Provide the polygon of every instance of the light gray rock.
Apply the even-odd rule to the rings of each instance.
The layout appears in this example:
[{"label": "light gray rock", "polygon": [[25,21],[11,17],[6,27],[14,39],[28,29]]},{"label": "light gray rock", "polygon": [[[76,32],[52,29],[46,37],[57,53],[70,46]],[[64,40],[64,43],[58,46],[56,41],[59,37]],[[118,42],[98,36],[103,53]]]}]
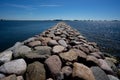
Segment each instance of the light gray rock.
[{"label": "light gray rock", "polygon": [[2,72],[8,74],[15,74],[19,75],[24,74],[24,73],[26,70],[27,65],[25,61],[23,60],[25,59],[19,59],[15,60],[12,61],[8,62],[7,62],[1,66],[0,67],[0,72]]},{"label": "light gray rock", "polygon": [[55,45],[57,46],[54,46],[52,51],[54,52],[52,53],[59,53],[63,51],[64,51],[65,47],[59,45]]},{"label": "light gray rock", "polygon": [[1,53],[0,54],[0,64],[3,63],[10,61],[12,58],[12,56],[13,52],[11,51],[5,51]]},{"label": "light gray rock", "polygon": [[4,74],[0,73],[0,79],[4,78],[6,76]]},{"label": "light gray rock", "polygon": [[17,80],[24,80],[23,76],[17,76]]},{"label": "light gray rock", "polygon": [[20,46],[19,46],[14,49],[13,52],[14,57],[18,57],[23,55],[31,51],[32,51],[31,48],[28,47],[24,45]]},{"label": "light gray rock", "polygon": [[109,79],[110,80],[120,80],[116,77],[111,75],[108,75]]},{"label": "light gray rock", "polygon": [[50,40],[48,43],[49,46],[53,46],[58,45],[57,41],[55,40]]},{"label": "light gray rock", "polygon": [[63,46],[66,47],[68,46],[66,42],[63,40],[59,40],[58,43]]},{"label": "light gray rock", "polygon": [[111,68],[107,63],[105,60],[101,59],[99,59],[100,65],[101,68],[105,71],[110,74],[113,74],[113,70]]},{"label": "light gray rock", "polygon": [[70,76],[72,73],[72,68],[70,66],[66,66],[62,68],[63,75],[64,73],[66,76]]}]

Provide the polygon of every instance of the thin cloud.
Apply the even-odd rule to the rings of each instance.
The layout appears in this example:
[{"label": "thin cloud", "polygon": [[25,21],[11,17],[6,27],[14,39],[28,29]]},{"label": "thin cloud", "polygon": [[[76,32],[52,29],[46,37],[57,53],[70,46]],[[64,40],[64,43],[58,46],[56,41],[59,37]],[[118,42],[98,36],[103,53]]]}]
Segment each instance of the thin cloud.
[{"label": "thin cloud", "polygon": [[44,4],[39,6],[44,7],[58,7],[62,5],[58,5],[50,4]]},{"label": "thin cloud", "polygon": [[6,4],[7,6],[19,8],[30,10],[31,9],[36,9],[36,8],[31,6],[25,5],[12,4]]}]

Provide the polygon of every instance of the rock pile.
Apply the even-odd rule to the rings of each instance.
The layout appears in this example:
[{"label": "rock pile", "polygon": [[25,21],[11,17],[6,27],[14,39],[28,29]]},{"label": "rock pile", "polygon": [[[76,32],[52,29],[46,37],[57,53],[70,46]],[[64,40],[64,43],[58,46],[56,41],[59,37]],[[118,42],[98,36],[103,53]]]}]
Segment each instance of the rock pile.
[{"label": "rock pile", "polygon": [[119,74],[117,73],[120,73],[117,67],[116,68],[116,64],[118,64],[117,60],[113,57],[104,55],[104,53],[100,52],[100,51],[96,43],[92,42],[88,42],[85,37],[82,36],[79,32],[63,22],[58,23],[58,24],[39,35],[37,35],[22,42],[17,42],[14,46],[9,49],[4,51],[5,52],[0,53],[0,80],[118,80]]}]

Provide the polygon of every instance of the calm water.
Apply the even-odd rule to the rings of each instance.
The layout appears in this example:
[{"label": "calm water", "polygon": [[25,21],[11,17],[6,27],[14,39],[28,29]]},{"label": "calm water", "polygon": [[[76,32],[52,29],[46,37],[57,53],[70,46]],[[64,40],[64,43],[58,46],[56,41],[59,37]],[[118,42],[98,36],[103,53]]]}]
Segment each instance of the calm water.
[{"label": "calm water", "polygon": [[[120,57],[120,22],[116,21],[93,21],[95,22],[91,21],[66,21],[68,24],[80,31],[82,35],[86,37],[89,41],[93,41],[97,43],[98,43],[98,44],[102,50],[103,51],[109,52],[110,53],[114,55],[119,55]],[[0,51],[2,51],[14,45],[14,43],[18,41],[22,41],[28,38],[40,33],[49,28],[59,22],[57,21],[1,21],[0,24]]]}]

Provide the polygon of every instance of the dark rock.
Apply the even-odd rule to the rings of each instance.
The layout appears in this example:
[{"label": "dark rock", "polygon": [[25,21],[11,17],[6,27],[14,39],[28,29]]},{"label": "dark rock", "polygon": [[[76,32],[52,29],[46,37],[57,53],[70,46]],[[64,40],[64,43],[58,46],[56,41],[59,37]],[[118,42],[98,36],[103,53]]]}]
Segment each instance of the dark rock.
[{"label": "dark rock", "polygon": [[39,62],[35,62],[30,64],[29,64],[27,69],[26,76],[26,80],[46,80],[46,72],[43,64]]}]

